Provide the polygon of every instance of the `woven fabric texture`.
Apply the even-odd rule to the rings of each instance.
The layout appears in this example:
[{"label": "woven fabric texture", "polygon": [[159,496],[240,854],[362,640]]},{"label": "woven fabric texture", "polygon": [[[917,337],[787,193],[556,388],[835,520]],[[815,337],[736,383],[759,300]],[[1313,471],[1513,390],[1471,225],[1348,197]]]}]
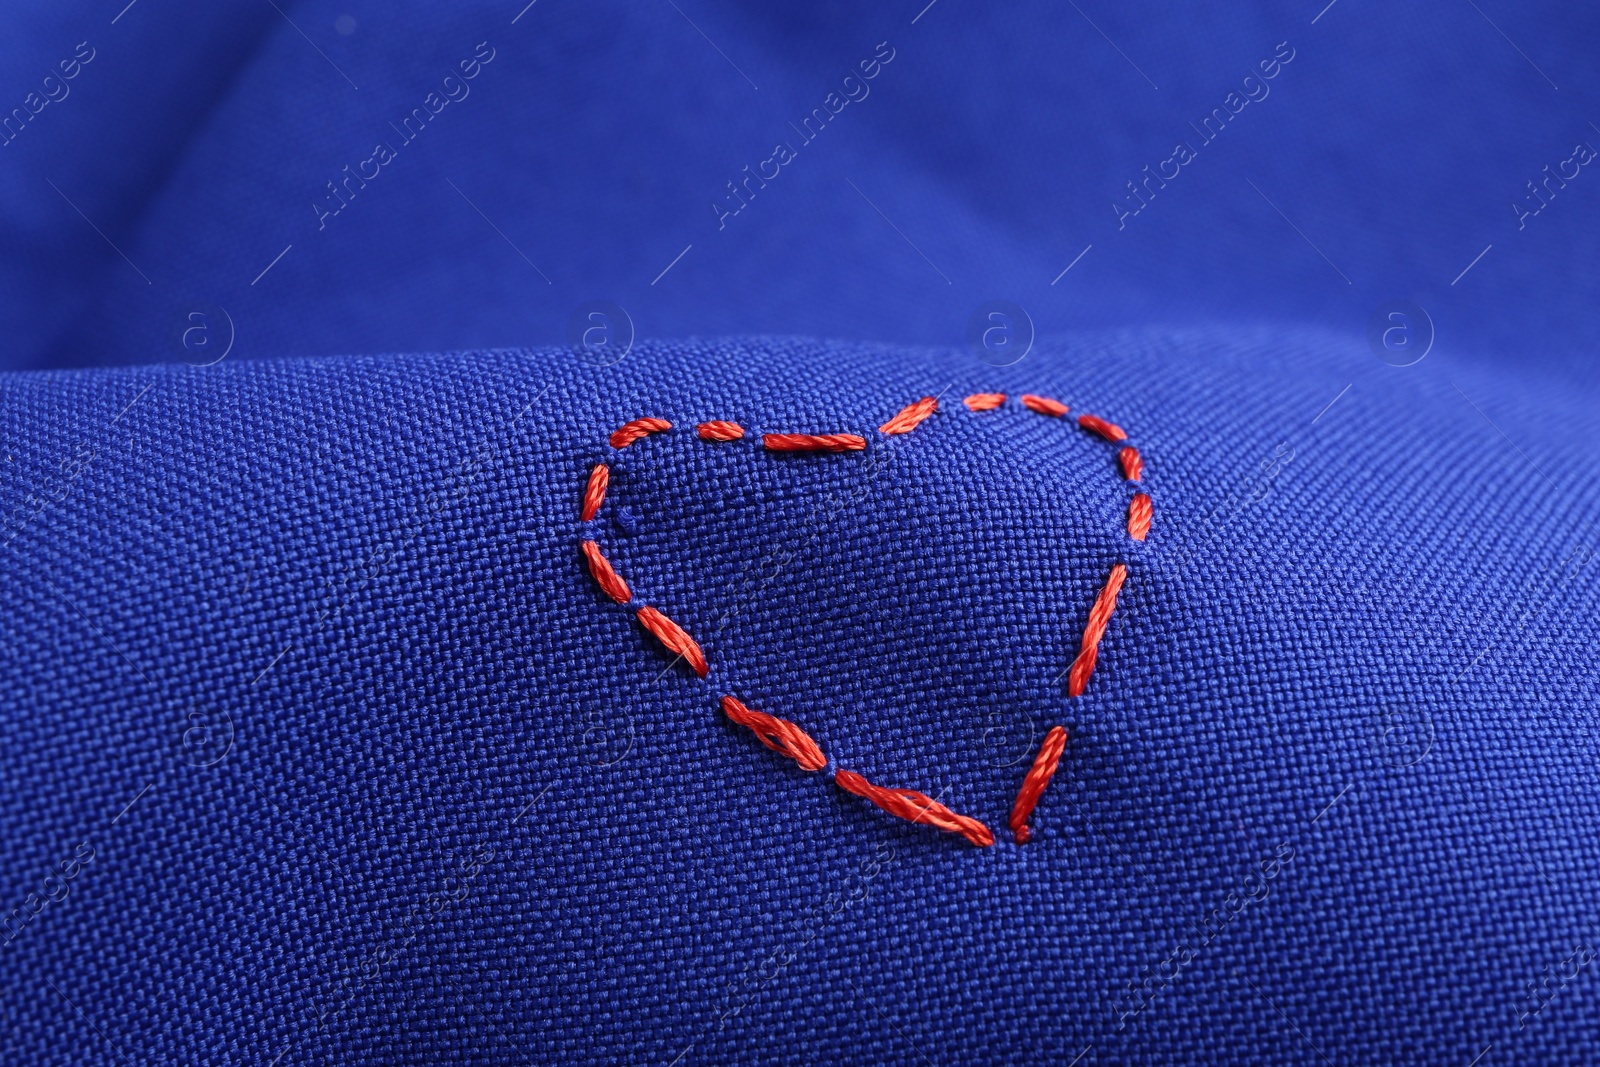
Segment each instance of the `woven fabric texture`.
[{"label": "woven fabric texture", "polygon": [[[1596,937],[1595,620],[1593,397],[1466,366],[1386,368],[1359,345],[1316,333],[1175,331],[1086,336],[997,369],[962,353],[762,338],[643,346],[609,369],[554,349],[67,372],[6,379],[0,420],[15,491],[5,500],[0,903],[24,915],[0,936],[4,1063],[1069,1063],[1362,1063],[1552,1062],[1592,1060]],[[721,692],[803,725],[835,761],[881,784],[921,790],[998,831],[991,849],[895,819],[766,749],[717,710]],[[623,577],[703,642],[711,676],[699,681],[593,584],[578,549],[585,478],[604,459],[614,474],[596,530]],[[1047,395],[1125,426],[1143,451],[1155,518],[1145,544],[1127,539],[1115,449],[1072,424],[1018,407],[1021,392]],[[1086,695],[1069,701],[1063,676],[1105,570],[1120,560],[1129,574]],[[1044,730],[1060,722],[1072,737],[1023,847],[1002,830],[1010,801]],[[863,453],[787,456],[692,435],[711,418],[759,432],[862,434]],[[908,435],[875,431],[905,404],[933,394],[941,408]],[[674,429],[611,451],[606,436],[640,415],[670,419]],[[974,414],[960,396],[1005,391],[1005,408]]]}]

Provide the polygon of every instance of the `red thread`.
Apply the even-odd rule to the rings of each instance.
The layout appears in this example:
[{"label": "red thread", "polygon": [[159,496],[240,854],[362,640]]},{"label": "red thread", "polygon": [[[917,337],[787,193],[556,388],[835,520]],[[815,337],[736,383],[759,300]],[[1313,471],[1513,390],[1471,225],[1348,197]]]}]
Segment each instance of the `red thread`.
[{"label": "red thread", "polygon": [[582,503],[581,519],[586,522],[593,519],[602,505],[609,483],[609,468],[604,464],[597,464],[593,469],[588,480]]},{"label": "red thread", "polygon": [[959,815],[918,791],[889,789],[876,786],[854,772],[841,769],[835,773],[835,782],[848,792],[863,797],[886,812],[915,823],[923,823],[947,832],[958,833],[976,846],[987,847],[994,844],[993,835],[984,824],[975,819]]},{"label": "red thread", "polygon": [[1001,406],[1007,397],[1005,393],[978,393],[966,397],[963,402],[971,411],[978,412],[992,410]]},{"label": "red thread", "polygon": [[880,432],[887,435],[905,434],[909,432],[937,410],[937,401],[936,397],[925,397],[903,409],[879,428]]},{"label": "red thread", "polygon": [[1129,535],[1133,540],[1145,541],[1150,526],[1152,511],[1151,498],[1142,492],[1134,496],[1129,504],[1127,526]]},{"label": "red thread", "polygon": [[1020,398],[1025,407],[1040,414],[1056,417],[1062,417],[1070,410],[1068,406],[1054,399],[1042,397],[1031,394],[1025,394]]},{"label": "red thread", "polygon": [[804,770],[809,772],[824,769],[827,761],[819,746],[808,734],[794,723],[747,707],[732,695],[722,697],[722,710],[730,720],[751,730],[765,746],[793,760]]},{"label": "red thread", "polygon": [[1120,426],[1090,414],[1079,415],[1078,423],[1081,428],[1099,435],[1109,441],[1114,443],[1126,440],[1128,435]]},{"label": "red thread", "polygon": [[1068,691],[1070,697],[1078,697],[1083,693],[1096,664],[1099,644],[1116,605],[1116,600],[1127,573],[1127,567],[1119,562],[1112,569],[1090,612],[1083,636],[1080,651],[1070,669]]},{"label": "red thread", "polygon": [[1057,725],[1048,732],[1019,790],[1009,818],[1009,826],[1018,845],[1027,843],[1032,835],[1027,823],[1042,793],[1054,775],[1068,739],[1068,733],[1065,727]]},{"label": "red thread", "polygon": [[829,434],[817,435],[795,434],[763,434],[763,444],[768,450],[782,452],[824,451],[834,453],[863,450],[866,444],[864,438],[851,434]]},{"label": "red thread", "polygon": [[730,441],[743,438],[745,431],[737,423],[726,421],[710,421],[698,424],[697,434],[701,439],[709,441]]},{"label": "red thread", "polygon": [[670,430],[672,423],[663,419],[646,417],[630,421],[611,434],[609,441],[612,448],[620,449],[650,434]]},{"label": "red thread", "polygon": [[1126,446],[1119,453],[1119,461],[1126,480],[1136,482],[1140,481],[1143,470],[1142,458],[1137,449],[1132,446]]},{"label": "red thread", "polygon": [[598,544],[593,540],[584,540],[581,544],[581,549],[587,560],[591,574],[603,591],[618,603],[625,604],[632,600],[631,592],[624,580],[617,574],[603,554]]},{"label": "red thread", "polygon": [[656,609],[647,605],[639,608],[638,617],[642,625],[648,630],[671,652],[685,659],[699,677],[704,678],[708,672],[708,666],[700,646],[677,624]]}]

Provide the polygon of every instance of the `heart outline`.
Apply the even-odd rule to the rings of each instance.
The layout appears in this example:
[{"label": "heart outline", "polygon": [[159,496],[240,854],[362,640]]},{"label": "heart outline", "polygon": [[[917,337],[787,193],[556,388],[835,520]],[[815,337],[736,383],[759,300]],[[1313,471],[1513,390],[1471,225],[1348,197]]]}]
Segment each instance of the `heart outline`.
[{"label": "heart outline", "polygon": [[[592,467],[580,504],[580,550],[596,583],[614,602],[631,609],[642,626],[704,681],[710,668],[702,649],[684,629],[658,609],[637,599],[606,557],[597,540],[584,529],[598,517],[609,488],[610,466],[602,462]],[[960,815],[919,791],[878,787],[856,773],[835,766],[834,783],[898,817],[959,834],[979,848],[994,844],[993,833],[980,820]],[[814,740],[798,724],[749,708],[731,694],[722,695],[723,713],[732,721],[751,730],[762,744],[808,771],[825,770],[831,763]],[[1126,563],[1116,562],[1089,612],[1079,652],[1068,672],[1068,696],[1082,696],[1097,662],[1099,646],[1128,573]],[[1017,845],[1032,838],[1028,820],[1063,756],[1068,736],[1064,725],[1050,728],[1019,788],[1008,823]],[[763,434],[760,445],[767,451],[840,453],[865,450],[866,439],[856,434]],[[909,433],[940,409],[936,397],[925,397],[905,407],[877,429],[886,437]],[[607,437],[611,449],[619,450],[655,434],[669,433],[675,427],[666,418],[642,417],[627,422]],[[1140,489],[1128,502],[1126,528],[1131,539],[1143,542],[1148,534],[1152,513],[1151,498]],[[696,425],[698,439],[709,443],[743,440],[746,430],[735,421],[713,420]],[[1080,428],[1113,444],[1123,444],[1129,437],[1122,427],[1089,413],[1075,419]],[[1143,457],[1134,446],[1124,444],[1117,456],[1124,482],[1138,487],[1143,475]],[[1023,393],[1021,407],[1046,417],[1063,418],[1071,410],[1065,403],[1046,397]],[[1004,393],[975,393],[964,398],[964,405],[974,414],[998,410],[1008,400]]]}]

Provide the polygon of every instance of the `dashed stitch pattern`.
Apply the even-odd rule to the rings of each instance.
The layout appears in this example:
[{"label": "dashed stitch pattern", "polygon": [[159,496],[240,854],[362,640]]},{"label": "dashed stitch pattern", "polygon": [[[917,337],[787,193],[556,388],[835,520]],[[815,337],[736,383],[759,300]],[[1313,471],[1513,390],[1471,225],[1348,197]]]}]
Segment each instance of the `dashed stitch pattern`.
[{"label": "dashed stitch pattern", "polygon": [[[959,814],[917,790],[879,787],[853,771],[836,767],[832,778],[839,787],[898,817],[959,835],[980,848],[994,845],[994,836],[982,821]],[[638,602],[593,537],[580,535],[580,550],[597,585],[610,599],[631,609],[642,626],[674,657],[684,662],[703,680],[710,670],[701,646],[677,623],[653,606]],[[761,743],[809,772],[825,770],[829,762],[819,744],[798,724],[748,707],[730,693],[721,697],[722,712],[731,721],[750,730]],[[1089,611],[1078,652],[1068,672],[1068,696],[1075,698],[1084,694],[1098,659],[1098,650],[1129,572],[1126,564],[1118,562],[1112,568]],[[1051,727],[1019,789],[1008,822],[1017,845],[1027,843],[1033,835],[1028,822],[1062,759],[1069,736],[1065,726]],[[766,451],[840,453],[865,450],[867,442],[861,435],[842,433],[805,434],[763,433],[759,440]],[[925,397],[903,408],[878,428],[882,435],[910,433],[939,410],[937,398]],[[609,483],[609,465],[600,462],[592,468],[580,504],[580,521],[590,523],[603,508]],[[673,425],[665,419],[646,417],[627,422],[607,439],[614,450],[628,447],[650,435],[669,432]],[[1127,531],[1131,540],[1144,541],[1151,525],[1152,503],[1147,493],[1137,492],[1127,507]],[[698,439],[719,443],[743,440],[745,428],[731,421],[713,420],[696,425]],[[1089,413],[1077,416],[1078,427],[1116,445],[1129,437],[1120,426]],[[1026,393],[1019,399],[1025,410],[1060,419],[1070,411],[1066,403]],[[1120,449],[1117,459],[1126,483],[1139,483],[1143,473],[1143,458],[1131,444]],[[963,399],[973,414],[1002,409],[1008,397],[1002,393],[976,393]]]}]

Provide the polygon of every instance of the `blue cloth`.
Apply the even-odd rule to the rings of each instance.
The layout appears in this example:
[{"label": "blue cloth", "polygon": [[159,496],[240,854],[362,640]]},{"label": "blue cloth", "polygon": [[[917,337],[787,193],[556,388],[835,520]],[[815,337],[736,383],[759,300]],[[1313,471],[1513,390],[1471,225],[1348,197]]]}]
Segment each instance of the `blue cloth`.
[{"label": "blue cloth", "polygon": [[[1383,367],[1361,344],[1307,332],[1186,332],[1090,337],[999,370],[961,354],[784,340],[651,344],[600,370],[564,350],[154,368],[13,378],[2,410],[9,460],[39,505],[6,531],[5,900],[66,891],[4,944],[8,1062],[140,1062],[672,1062],[732,1062],[1069,1060],[1088,1045],[1106,1062],[1394,1062],[1465,1062],[1489,1043],[1535,1063],[1585,1059],[1592,956],[1594,611],[1592,402],[1472,369]],[[920,789],[1001,832],[992,850],[898,821],[769,752],[716,710],[722,692],[805,725],[835,761],[881,784]],[[634,589],[703,639],[713,672],[699,682],[596,589],[580,564],[578,504],[590,465],[609,458],[616,470],[595,535]],[[1111,446],[1015,403],[1028,388],[1116,420],[1139,442],[1156,515],[1147,544],[1128,542]],[[753,431],[862,433],[865,454],[784,457],[694,439],[693,422],[733,418]],[[1062,680],[1097,587],[1117,559],[1130,571],[1087,694],[1069,701]],[[1022,848],[1002,828],[1033,745],[1057,721],[1074,737]],[[904,438],[875,432],[906,400],[942,394],[941,411]],[[640,414],[669,417],[675,430],[611,452],[605,435]],[[954,398],[993,388],[1013,394],[1007,409],[977,416]],[[68,883],[46,872],[92,849]]]},{"label": "blue cloth", "polygon": [[[1143,323],[1290,321],[1361,334],[1379,303],[1409,299],[1428,309],[1449,352],[1569,360],[1592,344],[1591,302],[1600,204],[1589,169],[1543,184],[1583,142],[1599,148],[1594,13],[1550,0],[1508,8],[1436,0],[1374,17],[1351,5],[1255,2],[1175,15],[1161,5],[933,4],[859,11],[841,4],[640,4],[370,3],[214,4],[203,14],[138,2],[113,25],[102,3],[74,0],[26,14],[0,49],[10,76],[0,106],[18,107],[83,40],[96,56],[0,153],[2,367],[41,367],[210,358],[178,341],[195,309],[225,309],[237,338],[230,359],[563,343],[575,308],[598,299],[624,307],[641,337],[778,333],[940,345],[961,343],[974,307],[996,297],[1023,305],[1044,337]],[[731,218],[727,185],[759,174],[781,141],[795,156]],[[1163,183],[1180,141],[1196,153]],[[495,58],[462,81],[483,41]],[[363,167],[381,143],[396,152],[389,164]],[[883,41],[894,58],[863,80]]]},{"label": "blue cloth", "polygon": [[[1583,98],[1593,95],[1592,16],[1545,4],[1521,8],[1236,5],[1177,24],[1165,9],[931,6],[864,14],[833,6],[572,7],[244,5],[201,12],[66,4],[19,15],[4,48],[8,98],[29,112],[0,150],[6,364],[0,387],[1,694],[0,1063],[1070,1063],[1558,1063],[1594,1061],[1596,575],[1593,235]],[[722,693],[805,726],[839,767],[931,795],[996,830],[992,849],[898,820],[769,751],[717,709]],[[701,639],[712,669],[699,681],[594,586],[577,547],[594,536],[634,590]],[[1154,517],[1148,542],[1129,542],[1116,447],[1017,402],[1032,391],[1125,426],[1144,458]],[[1057,722],[1073,737],[1020,847],[1004,820],[1038,738]],[[1129,572],[1087,693],[1069,699],[1064,680],[1096,593],[1114,562]],[[1040,336],[1026,355],[967,347],[973,311],[993,297],[1023,306]],[[560,347],[585,301],[622,307],[639,341],[595,354]],[[862,434],[860,454],[772,456],[759,432]],[[597,461],[615,468],[601,517],[578,521],[584,480]],[[780,170],[735,214],[724,184],[771,159]],[[927,394],[941,410],[900,438],[876,428]],[[1372,314],[1390,300],[1422,307],[1438,336],[1409,367],[1426,324]],[[675,425],[618,451],[606,435],[640,415]],[[713,445],[692,435],[704,419],[737,420],[752,437]],[[378,173],[329,200],[323,185],[371,159]],[[962,396],[1005,391],[1001,411],[972,413]],[[1117,199],[1170,158],[1179,176]]]}]

